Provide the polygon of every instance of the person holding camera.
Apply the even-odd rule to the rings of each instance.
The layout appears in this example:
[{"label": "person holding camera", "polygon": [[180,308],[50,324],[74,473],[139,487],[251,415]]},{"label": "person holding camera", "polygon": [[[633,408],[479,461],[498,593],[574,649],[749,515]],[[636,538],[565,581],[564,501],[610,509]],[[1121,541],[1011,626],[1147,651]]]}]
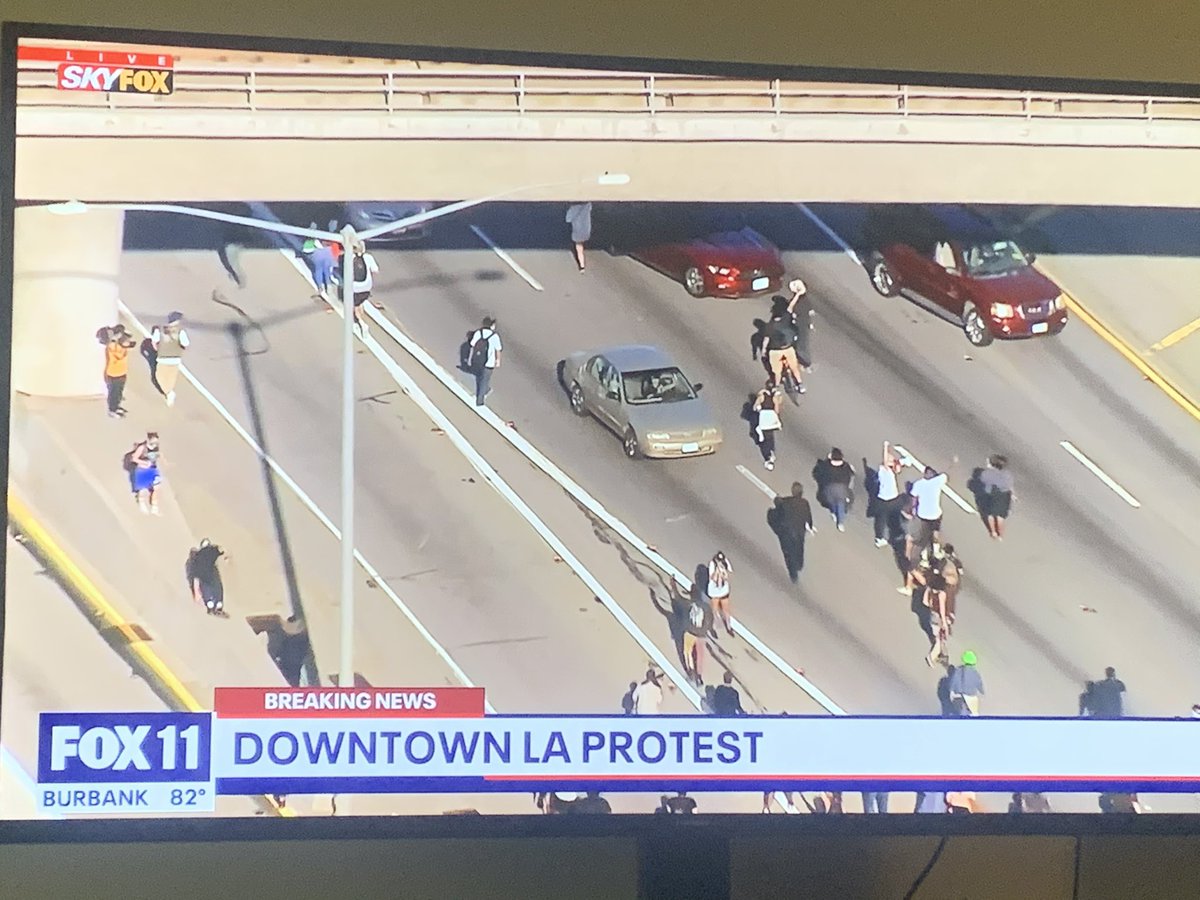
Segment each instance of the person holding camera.
[{"label": "person holding camera", "polygon": [[107,390],[107,405],[109,417],[118,418],[122,417],[127,413],[122,404],[128,372],[128,353],[137,344],[122,324],[118,324],[108,329],[105,347],[105,361],[104,378]]}]

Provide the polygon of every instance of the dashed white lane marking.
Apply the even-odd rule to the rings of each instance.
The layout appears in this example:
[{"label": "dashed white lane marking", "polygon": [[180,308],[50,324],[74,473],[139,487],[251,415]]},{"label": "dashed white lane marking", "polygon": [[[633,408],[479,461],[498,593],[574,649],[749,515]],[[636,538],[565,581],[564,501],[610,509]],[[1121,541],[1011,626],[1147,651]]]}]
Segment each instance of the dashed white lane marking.
[{"label": "dashed white lane marking", "polygon": [[766,495],[769,499],[773,500],[777,498],[777,493],[773,489],[754,474],[749,469],[743,465],[740,464],[736,466],[737,471],[741,474],[753,485]]},{"label": "dashed white lane marking", "polygon": [[1076,459],[1133,508],[1141,508],[1140,502],[1100,468],[1069,441],[1060,441],[1060,446]]},{"label": "dashed white lane marking", "polygon": [[475,225],[471,225],[470,228],[482,242],[486,244],[497,256],[536,291],[544,291],[543,286],[509,254],[492,240],[482,229]]},{"label": "dashed white lane marking", "polygon": [[[975,507],[958,494],[947,484],[942,487],[943,494],[964,511],[971,514],[977,514]],[[925,468],[925,464],[918,460],[902,446],[898,444],[892,444],[893,448],[900,456],[903,463],[923,472]]]}]

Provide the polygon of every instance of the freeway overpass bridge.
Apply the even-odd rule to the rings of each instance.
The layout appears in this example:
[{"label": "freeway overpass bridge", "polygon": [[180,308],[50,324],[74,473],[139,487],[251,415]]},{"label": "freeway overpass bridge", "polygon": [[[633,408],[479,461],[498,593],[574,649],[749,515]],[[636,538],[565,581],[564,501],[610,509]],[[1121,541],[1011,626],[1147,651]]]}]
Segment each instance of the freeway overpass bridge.
[{"label": "freeway overpass bridge", "polygon": [[[523,184],[571,183],[603,171],[628,172],[630,184],[604,190],[604,199],[741,201],[952,202],[1200,207],[1200,99],[929,88],[893,84],[855,85],[416,62],[343,60],[175,50],[174,92],[167,96],[57,90],[54,63],[24,60],[17,81],[16,198],[21,201],[199,202],[221,200],[455,199],[486,196]],[[15,232],[13,388],[24,393],[48,396],[87,396],[103,389],[95,361],[95,330],[115,321],[124,216],[109,208],[66,219],[35,208],[20,208]],[[575,200],[582,187],[523,192],[526,200]]]},{"label": "freeway overpass bridge", "polygon": [[[144,200],[454,198],[485,195],[516,184],[571,181],[605,169],[632,174],[630,187],[605,197],[650,200],[964,201],[1007,203],[1200,206],[1200,99],[937,88],[890,84],[856,85],[419,62],[342,60],[239,54],[202,58],[179,51],[171,96],[57,90],[53,63],[23,61],[17,84],[17,199]],[[529,195],[529,199],[576,199],[561,192]]]}]

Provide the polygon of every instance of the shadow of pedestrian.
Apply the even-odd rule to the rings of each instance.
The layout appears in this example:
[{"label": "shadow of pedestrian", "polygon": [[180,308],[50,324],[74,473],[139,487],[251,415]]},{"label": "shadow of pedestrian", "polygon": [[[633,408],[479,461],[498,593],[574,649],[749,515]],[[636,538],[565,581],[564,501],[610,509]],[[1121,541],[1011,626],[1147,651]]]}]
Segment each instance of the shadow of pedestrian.
[{"label": "shadow of pedestrian", "polygon": [[[311,642],[305,624],[296,616],[283,617],[278,615],[247,616],[246,621],[256,635],[267,634],[267,652],[289,685],[293,687],[303,687],[305,671],[315,666],[312,656]],[[319,681],[309,683],[317,685]]]},{"label": "shadow of pedestrian", "polygon": [[932,614],[929,608],[923,602],[924,589],[919,585],[912,590],[910,601],[910,609],[917,618],[921,629],[932,646],[935,637],[932,622]]},{"label": "shadow of pedestrian", "polygon": [[150,338],[146,337],[141,343],[139,347],[139,355],[146,361],[152,386],[161,394],[165,394],[158,382],[157,375],[157,352]]},{"label": "shadow of pedestrian", "polygon": [[976,467],[972,472],[970,477],[966,483],[967,488],[973,496],[975,508],[982,524],[987,528],[987,517],[985,511],[987,507],[987,494],[982,481],[983,467]]},{"label": "shadow of pedestrian", "polygon": [[951,698],[949,689],[951,678],[956,670],[956,666],[949,665],[944,674],[939,680],[937,686],[937,696],[940,706],[942,717],[959,717],[959,710]]},{"label": "shadow of pedestrian", "polygon": [[686,616],[692,599],[680,584],[672,580],[669,585],[670,597],[665,607],[652,587],[649,592],[651,600],[655,608],[668,622],[670,637],[680,663],[688,668],[683,649]]},{"label": "shadow of pedestrian", "polygon": [[750,393],[742,408],[740,416],[747,424],[747,435],[757,448],[758,445],[757,436],[757,414],[754,409],[754,404],[758,395],[755,393]]},{"label": "shadow of pedestrian", "polygon": [[[556,365],[556,379],[559,386],[565,395],[569,398],[570,394],[570,387],[566,379],[566,359],[559,361]],[[469,342],[470,334],[467,334],[467,340],[461,349],[460,355],[461,359],[460,369],[466,372],[467,358],[465,354],[469,354]]]},{"label": "shadow of pedestrian", "polygon": [[865,506],[865,517],[873,521],[878,503],[879,483],[878,470],[870,465],[866,457],[861,458],[863,477],[863,488],[867,498],[867,502]]}]

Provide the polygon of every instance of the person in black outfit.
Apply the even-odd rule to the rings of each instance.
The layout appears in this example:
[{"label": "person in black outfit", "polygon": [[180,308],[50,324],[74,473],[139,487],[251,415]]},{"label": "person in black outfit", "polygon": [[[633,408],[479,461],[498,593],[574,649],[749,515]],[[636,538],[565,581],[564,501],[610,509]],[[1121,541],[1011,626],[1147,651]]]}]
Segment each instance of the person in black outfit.
[{"label": "person in black outfit", "polygon": [[1124,683],[1117,678],[1114,667],[1107,667],[1105,671],[1105,680],[1097,682],[1089,682],[1085,693],[1081,699],[1081,714],[1096,718],[1114,719],[1123,717],[1123,695],[1126,689]]},{"label": "person in black outfit", "polygon": [[713,715],[727,717],[747,714],[741,704],[739,691],[733,686],[734,677],[732,671],[726,671],[723,678],[723,683],[714,690],[711,703]]},{"label": "person in black outfit", "polygon": [[807,533],[815,533],[810,504],[804,497],[802,484],[793,482],[791,495],[777,498],[773,509],[775,529],[779,539],[791,581],[795,584],[804,566],[805,552],[805,538]]},{"label": "person in black outfit", "polygon": [[195,602],[204,606],[208,614],[225,617],[223,598],[223,586],[217,562],[225,554],[221,548],[206,538],[202,540],[198,548],[191,552],[188,562],[188,577]]}]

